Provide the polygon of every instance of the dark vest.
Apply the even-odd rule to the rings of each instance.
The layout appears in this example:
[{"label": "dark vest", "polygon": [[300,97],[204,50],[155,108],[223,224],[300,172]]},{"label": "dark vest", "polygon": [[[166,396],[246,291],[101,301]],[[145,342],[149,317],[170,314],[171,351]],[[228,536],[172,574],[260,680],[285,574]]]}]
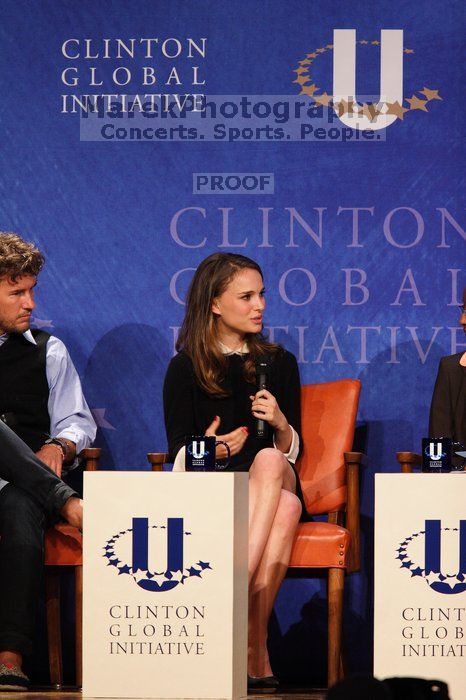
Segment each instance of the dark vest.
[{"label": "dark vest", "polygon": [[37,451],[43,444],[49,435],[50,429],[50,419],[48,411],[49,390],[46,373],[46,345],[50,335],[44,331],[32,330],[37,345],[33,345],[20,334],[12,333],[7,340],[0,348],[0,414],[8,425],[33,451]]}]

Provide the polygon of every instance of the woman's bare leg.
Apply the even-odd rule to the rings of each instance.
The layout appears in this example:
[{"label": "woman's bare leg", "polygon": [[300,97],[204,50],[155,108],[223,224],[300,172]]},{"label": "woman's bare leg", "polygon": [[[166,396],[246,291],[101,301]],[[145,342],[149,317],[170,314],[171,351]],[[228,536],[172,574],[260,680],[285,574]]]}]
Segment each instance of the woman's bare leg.
[{"label": "woman's bare leg", "polygon": [[294,494],[286,490],[282,490],[278,508],[275,516],[270,534],[260,564],[250,585],[249,602],[249,617],[248,672],[250,676],[262,677],[272,675],[267,648],[267,635],[268,623],[279,588],[286,574],[294,538],[301,513],[301,503]]},{"label": "woman's bare leg", "polygon": [[248,672],[250,676],[260,677],[272,675],[267,649],[267,626],[276,596],[287,569],[294,537],[301,512],[301,504],[295,495],[296,477],[291,467],[280,451],[267,448],[258,453],[250,470],[249,495],[249,636]]},{"label": "woman's bare leg", "polygon": [[267,543],[283,489],[294,493],[296,486],[296,478],[291,466],[279,450],[272,448],[265,448],[258,453],[249,471],[249,581],[250,583],[258,567]]}]

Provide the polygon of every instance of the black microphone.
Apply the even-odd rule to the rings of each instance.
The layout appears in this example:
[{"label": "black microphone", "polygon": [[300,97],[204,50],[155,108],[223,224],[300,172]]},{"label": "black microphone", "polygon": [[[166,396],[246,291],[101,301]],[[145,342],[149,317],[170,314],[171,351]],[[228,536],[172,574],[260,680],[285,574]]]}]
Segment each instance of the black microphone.
[{"label": "black microphone", "polygon": [[[268,388],[268,383],[270,367],[269,363],[265,360],[261,360],[255,364],[256,382],[256,392]],[[256,421],[256,437],[262,439],[267,437],[268,424],[263,419],[257,418]]]}]

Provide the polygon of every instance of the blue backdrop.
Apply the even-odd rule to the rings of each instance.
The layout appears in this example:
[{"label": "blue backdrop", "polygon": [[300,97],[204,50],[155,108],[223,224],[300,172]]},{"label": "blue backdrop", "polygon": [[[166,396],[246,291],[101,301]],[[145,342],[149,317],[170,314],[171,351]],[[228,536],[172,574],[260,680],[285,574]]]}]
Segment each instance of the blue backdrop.
[{"label": "blue backdrop", "polygon": [[[145,452],[165,448],[161,395],[164,372],[170,358],[192,268],[214,250],[246,253],[263,265],[268,301],[266,320],[275,338],[298,356],[303,384],[355,376],[363,381],[359,421],[369,464],[362,476],[362,514],[364,569],[348,583],[346,628],[351,667],[355,670],[371,670],[373,472],[396,470],[395,450],[418,448],[427,428],[428,410],[439,357],[465,349],[458,322],[461,291],[466,282],[464,264],[465,226],[461,146],[464,106],[460,96],[463,2],[372,2],[256,1],[102,0],[3,0],[1,9],[2,107],[1,229],[16,231],[46,251],[47,264],[40,278],[35,325],[59,336],[68,345],[100,428],[97,444],[104,448],[103,468],[147,469]],[[278,116],[235,119],[224,115],[203,121],[197,138],[166,137],[129,139],[129,127],[176,127],[185,122],[174,116],[154,120],[128,113],[112,119],[101,110],[96,121],[81,113],[73,96],[112,94],[134,95],[153,93],[223,95],[223,103],[249,96],[270,105],[304,96],[316,112],[293,122]],[[333,29],[356,29],[358,95],[379,95],[381,29],[403,29],[403,105],[394,124],[363,138],[356,128],[342,141],[342,124],[332,110],[315,104],[314,97],[332,95]],[[293,680],[323,681],[324,590],[306,581],[287,581],[281,591],[272,625],[272,653],[276,671]],[[193,173],[273,173],[273,192],[193,192]],[[214,139],[214,124],[252,131],[241,132],[245,140]],[[324,138],[300,138],[302,123],[324,127]],[[269,135],[254,131],[269,124]]]}]

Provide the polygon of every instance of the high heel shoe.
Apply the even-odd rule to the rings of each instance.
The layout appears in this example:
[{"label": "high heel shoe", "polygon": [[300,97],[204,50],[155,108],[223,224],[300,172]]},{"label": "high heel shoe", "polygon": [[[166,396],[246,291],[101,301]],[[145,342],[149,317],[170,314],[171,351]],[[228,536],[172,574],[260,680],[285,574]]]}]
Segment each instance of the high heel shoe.
[{"label": "high heel shoe", "polygon": [[248,676],[248,690],[254,693],[275,693],[279,685],[278,679],[273,675],[269,676],[261,677]]}]

